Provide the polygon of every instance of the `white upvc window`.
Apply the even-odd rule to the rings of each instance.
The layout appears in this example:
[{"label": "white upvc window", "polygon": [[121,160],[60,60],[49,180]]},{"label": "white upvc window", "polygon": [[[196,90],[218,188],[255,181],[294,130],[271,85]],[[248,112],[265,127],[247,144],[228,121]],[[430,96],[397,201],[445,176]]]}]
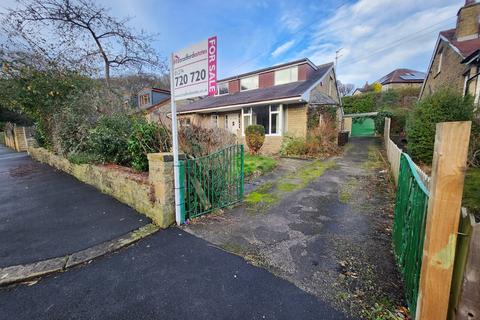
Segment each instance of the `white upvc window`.
[{"label": "white upvc window", "polygon": [[228,82],[223,82],[225,83],[219,83],[218,86],[217,91],[217,95],[229,94]]},{"label": "white upvc window", "polygon": [[245,131],[248,126],[254,124],[262,125],[265,129],[266,136],[281,136],[283,131],[283,105],[274,105],[251,107],[247,107],[242,109],[242,135],[245,135]]},{"label": "white upvc window", "polygon": [[217,128],[219,127],[218,115],[212,115],[211,118],[211,123],[212,127]]},{"label": "white upvc window", "polygon": [[253,76],[240,79],[240,91],[250,90],[255,89],[257,89],[259,85],[259,79],[258,75]]},{"label": "white upvc window", "polygon": [[287,83],[294,82],[298,81],[298,66],[288,68],[275,71],[275,85],[285,84]]}]

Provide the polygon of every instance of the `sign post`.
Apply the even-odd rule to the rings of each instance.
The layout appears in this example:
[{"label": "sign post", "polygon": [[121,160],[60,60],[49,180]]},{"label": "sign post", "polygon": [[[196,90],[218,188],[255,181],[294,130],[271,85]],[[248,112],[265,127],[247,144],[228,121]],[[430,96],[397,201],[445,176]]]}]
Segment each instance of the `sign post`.
[{"label": "sign post", "polygon": [[215,35],[207,40],[179,51],[171,54],[170,65],[171,99],[172,129],[172,143],[174,162],[175,213],[175,216],[177,225],[184,223],[184,197],[181,191],[185,187],[180,185],[180,170],[178,143],[177,118],[176,101],[210,95],[215,95],[216,91],[217,67],[217,39]]}]

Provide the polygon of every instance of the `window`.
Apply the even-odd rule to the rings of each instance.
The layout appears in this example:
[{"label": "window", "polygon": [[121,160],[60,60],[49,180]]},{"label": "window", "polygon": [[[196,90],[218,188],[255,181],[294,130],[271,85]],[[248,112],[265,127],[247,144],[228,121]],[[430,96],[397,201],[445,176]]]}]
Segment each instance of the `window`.
[{"label": "window", "polygon": [[245,129],[250,125],[254,124],[261,125],[265,128],[265,135],[281,135],[281,130],[282,105],[269,105],[267,106],[261,106],[249,108],[245,108],[242,110],[243,128],[243,133],[245,133]]},{"label": "window", "polygon": [[248,90],[257,89],[258,87],[258,76],[256,75],[254,76],[240,79],[240,89],[241,91]]},{"label": "window", "polygon": [[218,85],[217,94],[219,95],[228,94],[229,92],[228,86],[228,82],[224,83],[219,83]]},{"label": "window", "polygon": [[140,106],[144,106],[150,104],[150,94],[146,93],[148,94],[144,94],[140,96]]},{"label": "window", "polygon": [[218,115],[212,115],[211,118],[212,127],[216,127],[215,128],[219,126],[218,117]]},{"label": "window", "polygon": [[298,81],[298,68],[297,66],[289,68],[275,71],[275,85],[285,84],[288,83]]},{"label": "window", "polygon": [[439,55],[439,59],[437,71],[437,74],[440,73],[442,65],[443,59],[443,51],[444,50],[440,51]]},{"label": "window", "polygon": [[179,121],[180,126],[187,127],[189,127],[191,124],[191,119],[189,118],[180,118]]}]

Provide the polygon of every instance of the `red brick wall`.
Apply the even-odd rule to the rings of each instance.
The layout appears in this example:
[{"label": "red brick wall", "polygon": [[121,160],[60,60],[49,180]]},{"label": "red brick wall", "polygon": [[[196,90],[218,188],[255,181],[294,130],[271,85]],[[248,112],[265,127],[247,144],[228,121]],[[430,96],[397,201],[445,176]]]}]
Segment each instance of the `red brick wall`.
[{"label": "red brick wall", "polygon": [[229,81],[229,93],[231,94],[237,92],[241,91],[240,90],[239,80],[233,80]]},{"label": "red brick wall", "polygon": [[259,75],[259,88],[263,88],[270,87],[274,85],[274,71],[269,72],[263,73]]},{"label": "red brick wall", "polygon": [[303,63],[305,64],[300,64],[298,67],[298,80],[307,80],[310,76],[310,74],[315,70],[307,63]]}]

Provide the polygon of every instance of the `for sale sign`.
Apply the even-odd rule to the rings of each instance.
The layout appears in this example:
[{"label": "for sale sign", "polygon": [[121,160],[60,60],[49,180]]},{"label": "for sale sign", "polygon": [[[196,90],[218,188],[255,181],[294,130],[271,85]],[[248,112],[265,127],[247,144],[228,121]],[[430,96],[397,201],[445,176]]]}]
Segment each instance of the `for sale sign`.
[{"label": "for sale sign", "polygon": [[216,91],[217,67],[217,38],[215,35],[207,40],[173,54],[172,61],[173,70],[171,74],[172,78],[173,94],[175,100],[180,100],[202,96],[211,95],[215,95]]}]

